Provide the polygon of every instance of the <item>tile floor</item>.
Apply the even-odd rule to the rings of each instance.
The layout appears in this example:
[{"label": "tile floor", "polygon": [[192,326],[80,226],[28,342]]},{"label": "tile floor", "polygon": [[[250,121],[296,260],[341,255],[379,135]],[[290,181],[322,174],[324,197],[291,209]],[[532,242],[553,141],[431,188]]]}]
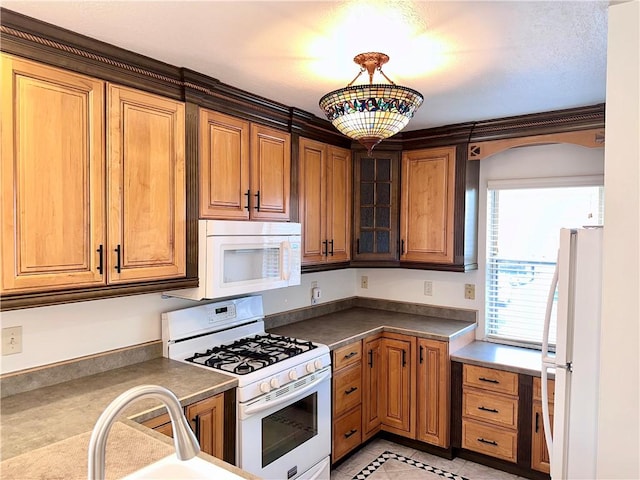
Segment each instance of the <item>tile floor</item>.
[{"label": "tile floor", "polygon": [[[518,480],[524,478],[459,458],[450,460],[394,443],[384,439],[376,439],[354,454],[335,469],[331,471],[331,480],[350,480],[371,462],[377,458],[386,450],[430,465],[471,480]],[[393,470],[389,469],[385,470],[385,464],[378,468],[372,478],[376,480],[418,480],[426,475],[421,469],[407,465],[405,470],[399,470],[396,462]]]}]

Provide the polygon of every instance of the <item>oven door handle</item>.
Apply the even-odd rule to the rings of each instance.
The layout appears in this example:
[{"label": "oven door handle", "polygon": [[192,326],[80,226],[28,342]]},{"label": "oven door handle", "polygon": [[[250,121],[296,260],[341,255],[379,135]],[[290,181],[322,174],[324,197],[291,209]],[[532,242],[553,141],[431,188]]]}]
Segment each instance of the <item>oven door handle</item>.
[{"label": "oven door handle", "polygon": [[326,373],[316,380],[302,388],[295,391],[288,395],[282,396],[275,400],[259,404],[253,407],[248,407],[244,410],[244,414],[249,415],[263,411],[279,405],[288,401],[295,397],[297,397],[315,387],[331,376],[331,372],[327,371]]}]

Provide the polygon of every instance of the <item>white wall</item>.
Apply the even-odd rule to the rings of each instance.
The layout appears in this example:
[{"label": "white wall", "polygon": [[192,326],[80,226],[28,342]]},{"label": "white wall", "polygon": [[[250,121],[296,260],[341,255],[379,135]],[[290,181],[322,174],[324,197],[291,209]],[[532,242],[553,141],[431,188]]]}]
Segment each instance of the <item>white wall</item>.
[{"label": "white wall", "polygon": [[[485,257],[486,243],[486,209],[487,201],[486,188],[488,180],[534,178],[583,175],[602,175],[604,171],[604,148],[591,149],[574,145],[562,144],[532,146],[510,149],[480,161],[480,183],[478,249],[478,270],[465,273],[443,272],[400,269],[358,269],[356,281],[356,292],[358,296],[386,299],[478,310],[479,327],[476,332],[476,337],[481,340],[484,336]],[[476,284],[476,300],[464,299],[464,283]],[[424,296],[424,283],[427,279],[433,282],[433,296]],[[368,276],[368,289],[362,289],[359,284],[362,275]]]},{"label": "white wall", "polygon": [[636,479],[640,478],[640,276],[640,94],[640,3],[636,1],[609,6],[609,25],[607,71],[605,179],[605,217],[603,271],[603,302],[600,365],[600,389],[597,476],[604,479]]},{"label": "white wall", "polygon": [[[22,353],[0,357],[0,372],[8,373],[156,340],[161,339],[161,312],[197,305],[201,302],[172,298],[163,299],[160,294],[140,295],[2,312],[2,327],[22,326]],[[265,314],[276,313],[310,305],[311,282],[316,280],[322,291],[321,303],[355,296],[354,270],[341,270],[303,275],[300,286],[263,292]]]}]

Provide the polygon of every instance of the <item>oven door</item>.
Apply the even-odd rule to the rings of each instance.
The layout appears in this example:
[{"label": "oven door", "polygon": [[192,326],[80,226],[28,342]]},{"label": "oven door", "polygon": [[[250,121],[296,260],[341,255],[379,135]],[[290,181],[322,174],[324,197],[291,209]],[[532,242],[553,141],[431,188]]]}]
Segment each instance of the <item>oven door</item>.
[{"label": "oven door", "polygon": [[300,391],[278,395],[278,391],[272,392],[275,406],[270,406],[268,402],[256,405],[239,405],[238,424],[238,467],[266,479],[292,479],[300,476],[329,456],[331,447],[331,416],[330,375],[323,375],[318,383],[310,388],[301,388]]}]

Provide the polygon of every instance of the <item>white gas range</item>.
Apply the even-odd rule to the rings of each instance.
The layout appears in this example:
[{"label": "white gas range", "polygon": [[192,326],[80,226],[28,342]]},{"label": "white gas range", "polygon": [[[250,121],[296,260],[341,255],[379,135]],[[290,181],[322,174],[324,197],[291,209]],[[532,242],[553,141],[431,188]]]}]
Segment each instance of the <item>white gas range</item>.
[{"label": "white gas range", "polygon": [[166,357],[233,376],[238,379],[237,408],[236,463],[240,468],[266,479],[329,479],[331,436],[331,364],[328,346],[304,340],[264,333],[262,296],[251,296],[193,307],[162,314],[163,353]]}]

